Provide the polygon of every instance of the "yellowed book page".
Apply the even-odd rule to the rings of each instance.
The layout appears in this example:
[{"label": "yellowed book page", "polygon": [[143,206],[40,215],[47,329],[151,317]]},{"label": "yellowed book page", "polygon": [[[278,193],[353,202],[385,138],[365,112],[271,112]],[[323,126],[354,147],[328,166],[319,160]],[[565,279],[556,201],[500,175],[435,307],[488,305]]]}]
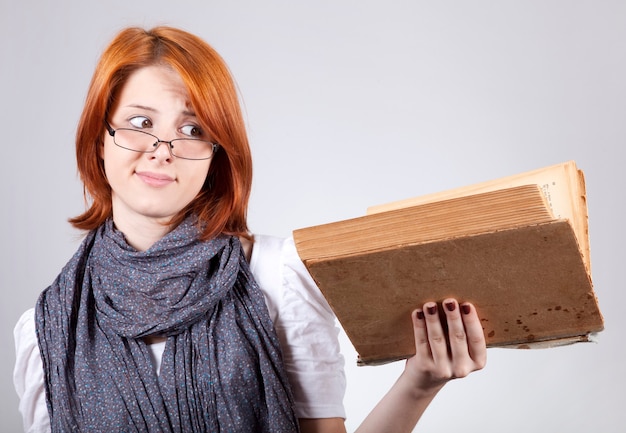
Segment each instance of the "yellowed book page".
[{"label": "yellowed book page", "polygon": [[576,235],[587,269],[591,272],[588,232],[588,223],[584,177],[582,171],[578,170],[573,160],[563,163],[494,180],[440,192],[370,207],[367,211],[367,215],[405,207],[425,204],[447,199],[482,193],[500,189],[532,184],[538,185],[543,193],[546,200],[555,219],[566,219],[570,221]]},{"label": "yellowed book page", "polygon": [[544,197],[537,185],[523,185],[518,187],[499,189],[493,191],[413,206],[293,231],[294,237],[302,261],[356,254],[399,247],[405,245],[434,242],[446,239],[554,221],[553,216],[547,208]]}]

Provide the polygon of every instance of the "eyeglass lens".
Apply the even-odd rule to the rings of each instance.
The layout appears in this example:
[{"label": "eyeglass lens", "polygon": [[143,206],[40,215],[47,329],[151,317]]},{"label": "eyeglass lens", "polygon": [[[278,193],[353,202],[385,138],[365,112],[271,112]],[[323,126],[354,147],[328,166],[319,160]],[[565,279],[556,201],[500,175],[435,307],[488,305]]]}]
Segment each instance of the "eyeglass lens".
[{"label": "eyeglass lens", "polygon": [[153,135],[142,131],[121,128],[116,130],[113,137],[115,144],[126,149],[138,152],[147,153],[154,152],[158,147],[158,143],[164,143],[170,147],[170,151],[173,156],[185,159],[207,159],[211,157],[216,146],[212,142],[196,139],[176,139],[169,141],[164,141]]}]

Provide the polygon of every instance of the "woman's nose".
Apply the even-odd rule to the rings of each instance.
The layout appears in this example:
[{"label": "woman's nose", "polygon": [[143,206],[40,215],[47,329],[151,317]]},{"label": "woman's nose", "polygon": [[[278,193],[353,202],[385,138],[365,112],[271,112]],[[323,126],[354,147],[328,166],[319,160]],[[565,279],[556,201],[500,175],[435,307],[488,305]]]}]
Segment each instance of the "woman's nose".
[{"label": "woman's nose", "polygon": [[170,142],[166,141],[159,140],[154,144],[155,150],[149,154],[153,156],[153,158],[157,159],[161,161],[170,161],[173,156],[171,152],[171,146]]}]

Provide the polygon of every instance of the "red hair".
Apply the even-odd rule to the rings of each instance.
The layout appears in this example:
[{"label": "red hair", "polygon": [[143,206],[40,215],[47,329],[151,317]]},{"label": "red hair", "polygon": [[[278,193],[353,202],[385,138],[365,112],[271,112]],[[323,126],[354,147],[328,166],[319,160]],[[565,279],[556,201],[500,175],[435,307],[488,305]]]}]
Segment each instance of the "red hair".
[{"label": "red hair", "polygon": [[105,133],[104,124],[115,99],[131,74],[141,68],[154,65],[166,65],[174,69],[181,77],[189,94],[190,102],[201,126],[220,144],[220,148],[213,156],[206,181],[197,197],[175,216],[170,223],[177,225],[190,214],[196,214],[203,229],[202,238],[208,239],[222,233],[244,236],[248,236],[246,217],[252,179],[252,160],[235,84],[226,64],[217,52],[203,40],[185,31],[169,27],[158,27],[148,30],[133,27],[122,30],[104,51],[94,72],[76,134],[76,152],[79,175],[84,185],[85,199],[91,198],[90,206],[84,213],[70,220],[73,226],[85,230],[92,230],[99,226],[112,215],[111,190],[105,175],[103,162],[99,156]]}]

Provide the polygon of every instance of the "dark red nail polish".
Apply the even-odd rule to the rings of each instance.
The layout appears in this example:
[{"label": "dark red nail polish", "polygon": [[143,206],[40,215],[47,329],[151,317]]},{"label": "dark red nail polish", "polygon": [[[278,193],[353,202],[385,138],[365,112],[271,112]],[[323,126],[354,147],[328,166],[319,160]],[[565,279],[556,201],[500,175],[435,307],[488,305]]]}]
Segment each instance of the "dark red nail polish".
[{"label": "dark red nail polish", "polygon": [[463,304],[465,305],[461,305],[461,309],[464,314],[469,314],[471,311],[471,309],[469,305]]},{"label": "dark red nail polish", "polygon": [[418,310],[416,314],[417,314],[417,317],[419,320],[423,320],[424,318],[424,314],[422,310]]},{"label": "dark red nail polish", "polygon": [[446,309],[451,312],[455,310],[456,306],[457,305],[453,302],[446,302],[445,305]]},{"label": "dark red nail polish", "polygon": [[428,314],[431,315],[432,315],[436,314],[437,310],[437,307],[435,306],[430,306],[426,308]]}]

